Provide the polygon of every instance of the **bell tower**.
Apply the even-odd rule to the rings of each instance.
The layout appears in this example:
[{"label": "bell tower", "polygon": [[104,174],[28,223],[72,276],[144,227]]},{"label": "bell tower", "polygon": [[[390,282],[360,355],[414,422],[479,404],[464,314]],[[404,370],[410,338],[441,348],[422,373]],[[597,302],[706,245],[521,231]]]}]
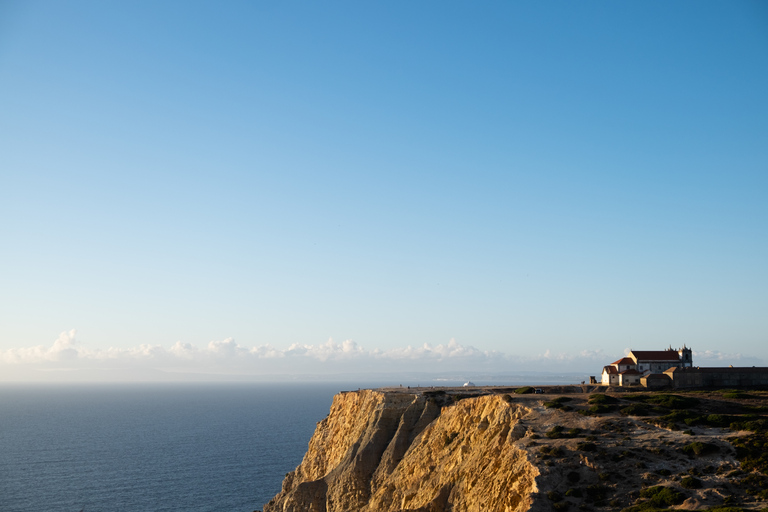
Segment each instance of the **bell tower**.
[{"label": "bell tower", "polygon": [[684,368],[687,367],[692,367],[692,350],[684,345],[683,348],[678,350],[678,352],[680,359],[680,367]]}]

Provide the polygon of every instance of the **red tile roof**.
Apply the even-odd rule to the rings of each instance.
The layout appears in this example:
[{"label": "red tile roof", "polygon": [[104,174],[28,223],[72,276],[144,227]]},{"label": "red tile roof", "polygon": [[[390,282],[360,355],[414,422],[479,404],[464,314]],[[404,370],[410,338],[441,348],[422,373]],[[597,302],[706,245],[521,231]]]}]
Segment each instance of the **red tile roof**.
[{"label": "red tile roof", "polygon": [[630,369],[620,372],[621,375],[641,375],[641,372],[638,371],[634,369]]},{"label": "red tile roof", "polygon": [[662,362],[671,361],[679,362],[680,357],[677,351],[673,350],[665,350],[663,351],[631,351],[629,355],[637,361],[664,361]]},{"label": "red tile roof", "polygon": [[609,374],[617,374],[618,372],[618,370],[613,366],[605,366],[603,369],[603,371]]},{"label": "red tile roof", "polygon": [[634,365],[635,361],[629,357],[625,357],[621,359],[610,364],[615,365],[621,364],[624,365],[629,364]]}]

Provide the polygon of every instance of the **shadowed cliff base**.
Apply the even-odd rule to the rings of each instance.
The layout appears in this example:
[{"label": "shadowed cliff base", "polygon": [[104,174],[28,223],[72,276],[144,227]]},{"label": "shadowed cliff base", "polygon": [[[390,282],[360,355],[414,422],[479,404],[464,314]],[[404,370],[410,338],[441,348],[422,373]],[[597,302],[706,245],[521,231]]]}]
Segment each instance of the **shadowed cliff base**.
[{"label": "shadowed cliff base", "polygon": [[591,386],[545,387],[539,395],[531,388],[440,388],[369,390],[341,393],[335,397],[329,416],[319,423],[302,463],[285,478],[282,491],[265,506],[264,512],[312,512],[373,511],[392,512],[618,510],[633,512],[673,509],[730,511],[763,509],[768,498],[766,426],[768,422],[768,392],[731,390],[681,393],[604,393],[605,388]]}]

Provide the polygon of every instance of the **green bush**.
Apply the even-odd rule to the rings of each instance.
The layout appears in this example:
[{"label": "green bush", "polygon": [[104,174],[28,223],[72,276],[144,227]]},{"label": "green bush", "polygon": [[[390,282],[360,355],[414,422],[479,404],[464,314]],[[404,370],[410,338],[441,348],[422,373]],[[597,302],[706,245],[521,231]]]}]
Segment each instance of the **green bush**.
[{"label": "green bush", "polygon": [[693,397],[662,394],[647,398],[646,402],[661,406],[670,409],[677,410],[690,408],[699,404],[699,400]]},{"label": "green bush", "polygon": [[696,441],[687,445],[682,448],[683,453],[690,455],[694,455],[699,456],[715,453],[719,451],[719,446],[709,443],[705,443]]},{"label": "green bush", "polygon": [[564,428],[562,426],[556,425],[558,426],[555,426],[549,431],[545,433],[545,436],[551,439],[556,439],[564,437],[563,432]]},{"label": "green bush", "polygon": [[722,394],[723,398],[730,399],[749,399],[760,398],[758,397],[747,393],[735,391],[730,391]]},{"label": "green bush", "polygon": [[517,394],[529,394],[534,393],[535,388],[529,386],[525,386],[525,387],[518,388],[513,391]]},{"label": "green bush", "polygon": [[702,483],[699,479],[692,476],[687,476],[682,478],[681,483],[681,487],[688,489],[698,489],[702,487]]},{"label": "green bush", "polygon": [[566,491],[565,496],[569,497],[580,498],[583,496],[582,492],[580,488],[571,488]]},{"label": "green bush", "polygon": [[635,403],[621,409],[620,411],[623,415],[640,416],[646,416],[650,415],[650,411],[644,404]]},{"label": "green bush", "polygon": [[615,404],[619,402],[616,398],[600,393],[598,394],[592,394],[587,401],[591,404]]},{"label": "green bush", "polygon": [[543,405],[549,408],[554,408],[566,410],[570,410],[569,406],[563,404],[572,400],[572,399],[568,397],[559,397],[550,401],[544,402]]},{"label": "green bush", "polygon": [[694,420],[694,422],[698,422],[703,417],[696,413],[689,411],[681,410],[674,411],[662,416],[659,420],[666,422],[685,422],[691,424],[685,420]]},{"label": "green bush", "polygon": [[602,404],[594,404],[589,407],[588,411],[593,414],[601,414],[613,412],[615,410],[615,406]]},{"label": "green bush", "polygon": [[758,419],[754,420],[745,421],[737,422],[733,422],[729,425],[729,429],[734,431],[738,431],[743,430],[755,432],[765,431],[768,427],[768,422],[764,419]]},{"label": "green bush", "polygon": [[656,507],[668,507],[682,503],[686,498],[684,494],[670,487],[662,486],[654,486],[640,491],[640,497],[647,499],[649,504]]},{"label": "green bush", "polygon": [[764,474],[768,474],[768,433],[764,432],[760,432],[746,436],[728,439],[736,449],[736,457],[740,461],[742,470],[746,472],[756,470]]},{"label": "green bush", "polygon": [[595,443],[591,442],[580,442],[576,444],[576,449],[579,451],[589,452],[593,452],[597,450],[597,446]]},{"label": "green bush", "polygon": [[542,455],[555,457],[558,458],[563,456],[565,454],[561,448],[557,447],[542,446],[539,451]]}]

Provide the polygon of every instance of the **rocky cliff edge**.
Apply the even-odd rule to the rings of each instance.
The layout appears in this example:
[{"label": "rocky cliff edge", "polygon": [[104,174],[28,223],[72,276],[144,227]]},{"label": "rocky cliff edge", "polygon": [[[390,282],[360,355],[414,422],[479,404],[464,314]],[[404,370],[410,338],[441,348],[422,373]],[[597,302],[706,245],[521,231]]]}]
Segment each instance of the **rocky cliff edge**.
[{"label": "rocky cliff edge", "polygon": [[530,509],[539,471],[529,460],[524,449],[517,443],[525,434],[524,417],[531,411],[504,395],[491,395],[460,399],[446,394],[419,394],[364,390],[341,393],[335,397],[328,417],[319,422],[302,463],[285,478],[281,492],[265,507],[264,512],[340,512],[344,511],[413,512],[438,512],[449,510],[523,512]]}]

